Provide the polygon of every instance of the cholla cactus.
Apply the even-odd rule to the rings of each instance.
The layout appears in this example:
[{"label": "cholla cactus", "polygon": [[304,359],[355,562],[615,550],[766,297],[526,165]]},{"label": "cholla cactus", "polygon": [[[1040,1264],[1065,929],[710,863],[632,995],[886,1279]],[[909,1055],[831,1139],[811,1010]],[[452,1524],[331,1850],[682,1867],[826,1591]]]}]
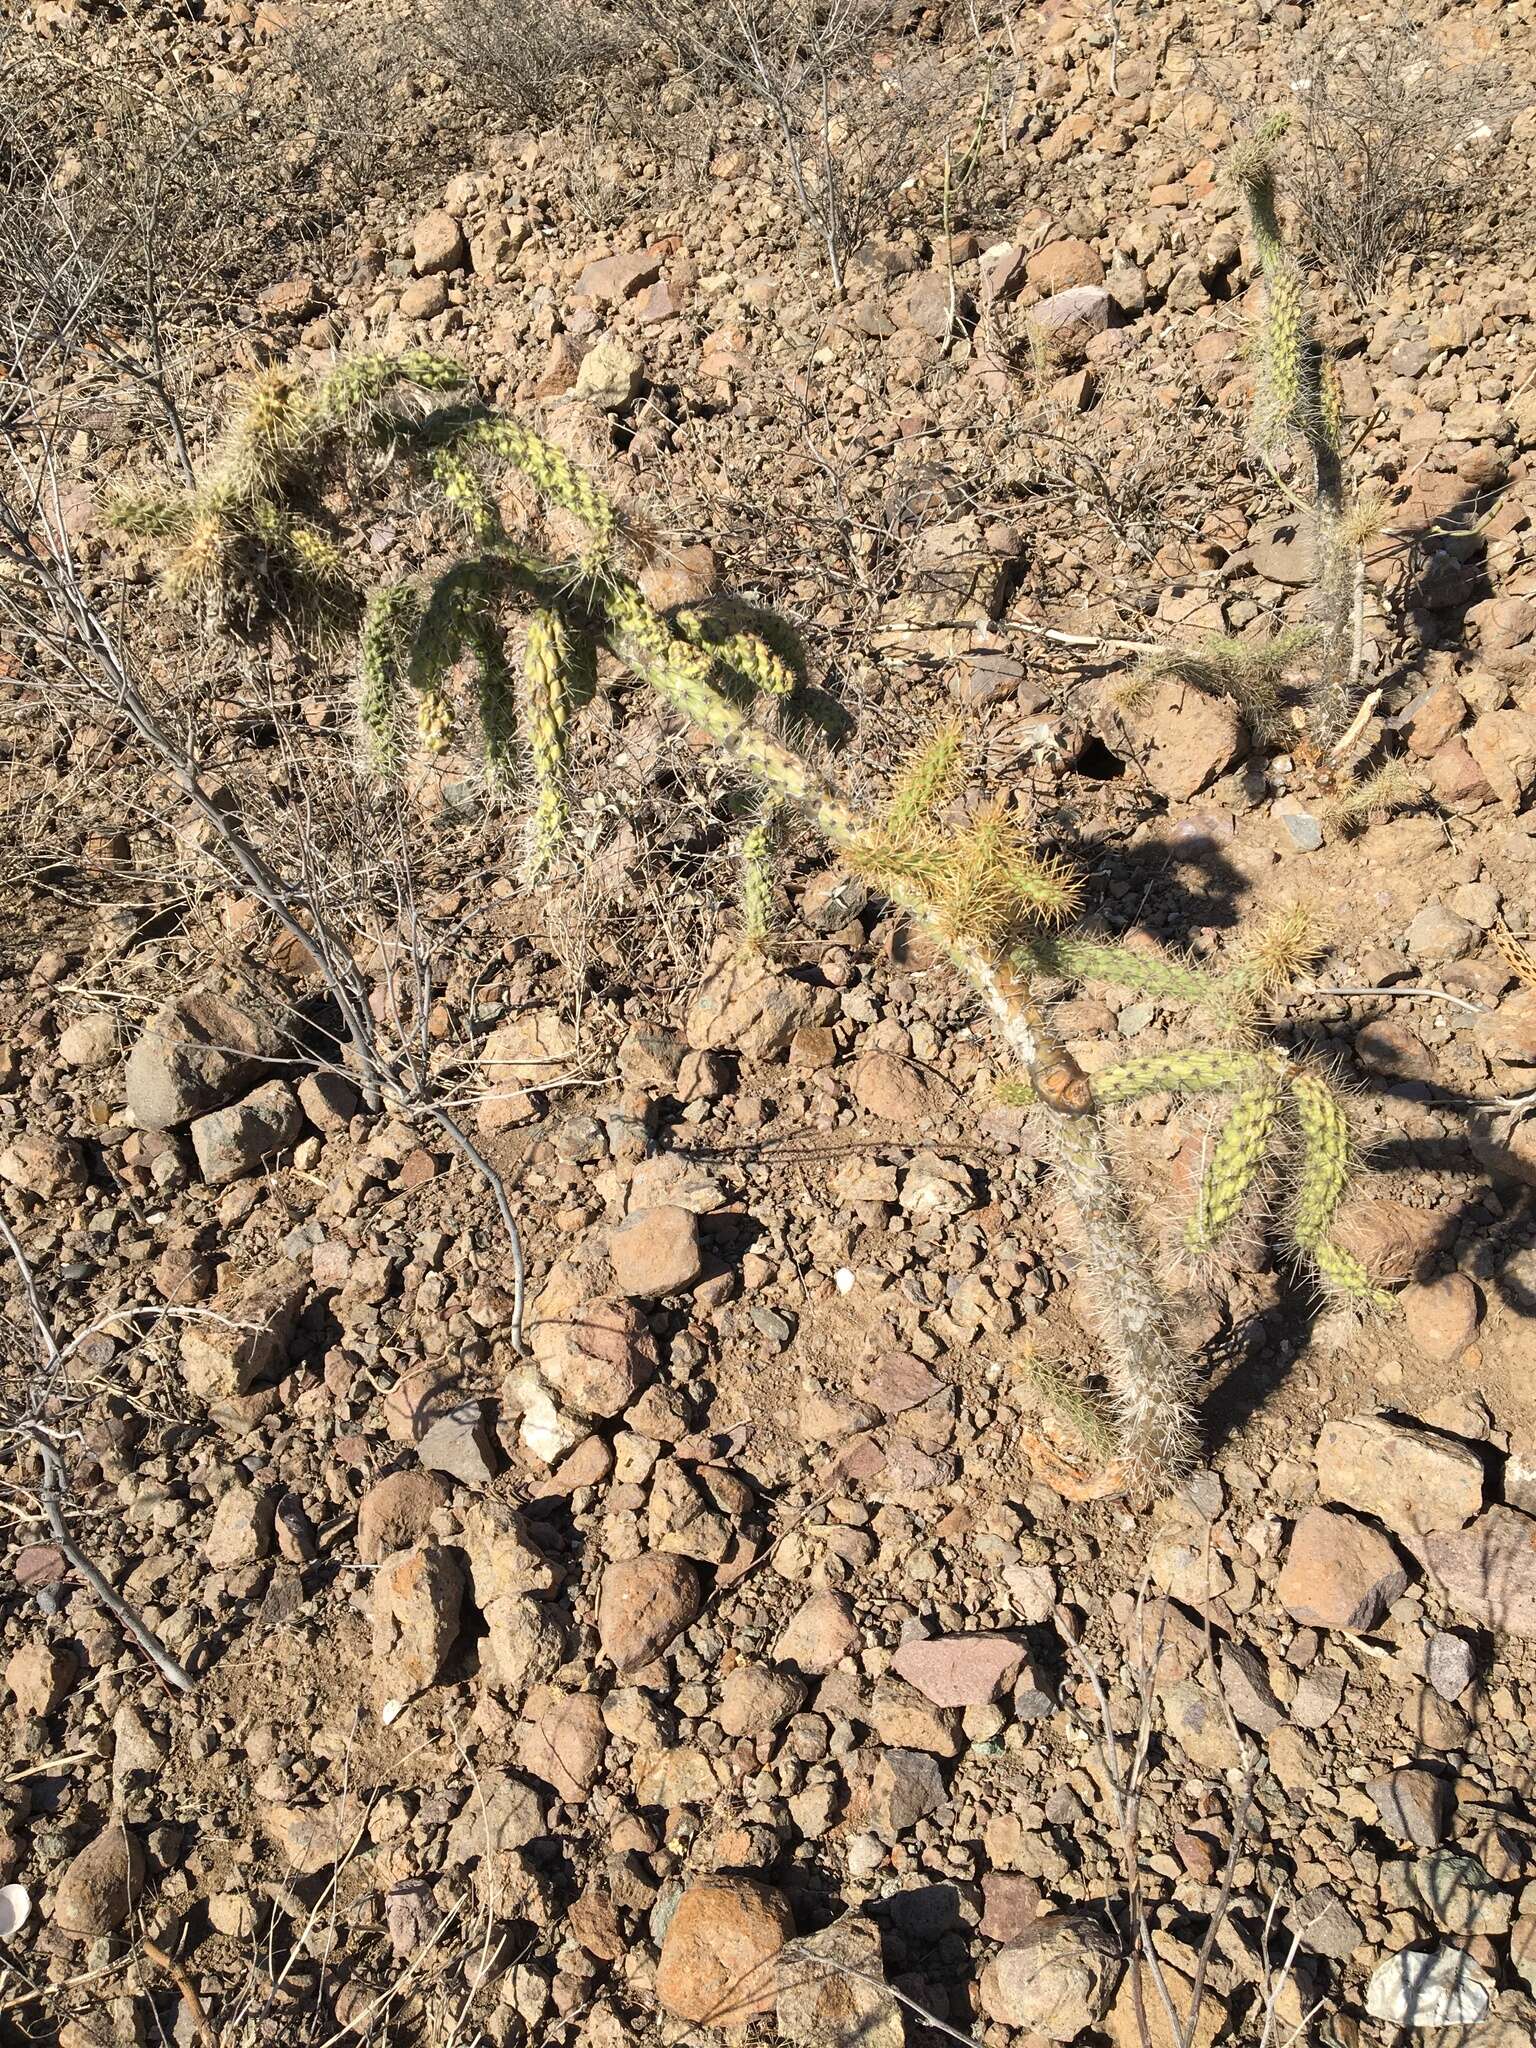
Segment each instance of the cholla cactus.
[{"label": "cholla cactus", "polygon": [[1286,125],[1283,118],[1272,121],[1234,153],[1233,170],[1245,198],[1262,276],[1263,310],[1259,340],[1260,371],[1254,410],[1254,437],[1267,460],[1294,444],[1304,451],[1311,468],[1315,561],[1312,612],[1318,638],[1316,684],[1309,694],[1320,741],[1334,741],[1349,723],[1359,678],[1354,619],[1363,594],[1363,569],[1359,546],[1350,533],[1342,445],[1342,398],[1336,370],[1314,331],[1300,267],[1284,243],[1277,211],[1277,145]]},{"label": "cholla cactus", "polygon": [[[1103,1112],[1152,1088],[1232,1097],[1190,1231],[1202,1250],[1232,1230],[1283,1129],[1299,1147],[1293,1240],[1332,1285],[1360,1295],[1367,1285],[1329,1235],[1348,1167],[1347,1133],[1324,1084],[1250,1042],[1255,1017],[1309,943],[1294,924],[1262,933],[1223,975],[1061,932],[1080,904],[1080,882],[1006,806],[963,807],[960,733],[945,727],[914,752],[880,812],[862,813],[830,783],[806,737],[825,721],[797,642],[782,624],[760,616],[657,611],[622,565],[623,533],[615,507],[593,481],[525,426],[466,403],[418,418],[397,401],[402,385],[449,390],[463,381],[453,366],[420,355],[343,365],[311,390],[274,378],[262,383],[198,490],[177,501],[141,498],[122,508],[131,530],[175,545],[165,581],[174,594],[227,571],[227,557],[254,538],[288,549],[313,577],[332,563],[291,510],[325,452],[385,432],[402,460],[418,462],[465,529],[470,550],[433,578],[376,591],[360,609],[357,716],[370,758],[385,776],[402,772],[414,733],[429,753],[447,748],[465,698],[492,786],[514,783],[526,745],[537,861],[556,858],[567,827],[566,781],[573,724],[597,687],[599,651],[606,652],[712,742],[760,792],[762,808],[742,844],[746,937],[765,944],[771,907],[774,820],[793,805],[842,858],[928,927],[984,1001],[1022,1078],[1016,1089],[1050,1116],[1060,1177],[1084,1221],[1084,1272],[1102,1327],[1115,1424],[1114,1479],[1137,1482],[1174,1476],[1191,1457],[1193,1366],[1177,1338],[1172,1310],[1110,1159]],[[1047,975],[1112,975],[1210,1013],[1235,1043],[1158,1056],[1090,1080],[1057,1037],[1039,997],[1039,981]],[[520,472],[545,504],[580,522],[586,537],[574,559],[541,557],[506,532],[492,481],[498,463]],[[516,614],[526,615],[519,686],[504,652]]]}]

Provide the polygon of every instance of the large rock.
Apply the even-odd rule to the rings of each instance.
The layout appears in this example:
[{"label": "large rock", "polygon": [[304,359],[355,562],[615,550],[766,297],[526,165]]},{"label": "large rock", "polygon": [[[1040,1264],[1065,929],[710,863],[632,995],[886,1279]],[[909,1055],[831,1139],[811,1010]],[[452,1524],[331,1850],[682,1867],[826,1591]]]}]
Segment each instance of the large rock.
[{"label": "large rock", "polygon": [[386,1475],[369,1487],[359,1504],[357,1546],[360,1561],[372,1564],[397,1551],[407,1549],[427,1536],[434,1511],[446,1504],[449,1492],[439,1480],[426,1471],[401,1471]]},{"label": "large rock", "polygon": [[878,1757],[862,1805],[864,1824],[888,1841],[895,1842],[945,1803],[948,1795],[939,1759],[928,1752],[900,1746],[884,1748]]},{"label": "large rock", "polygon": [[1407,1575],[1390,1543],[1378,1531],[1352,1516],[1314,1507],[1298,1519],[1277,1587],[1280,1600],[1295,1620],[1307,1626],[1365,1631],[1375,1627],[1407,1586]]},{"label": "large rock", "polygon": [[784,1896],[767,1885],[737,1876],[712,1876],[692,1882],[680,1897],[664,1935],[655,1982],[656,1996],[661,2009],[676,2019],[721,2028],[735,2028],[773,2009],[776,1992],[775,1957],[795,1933],[792,1915]]},{"label": "large rock", "polygon": [[988,2015],[1005,2026],[1027,2029],[1051,2042],[1071,2042],[1101,2022],[1123,1971],[1123,1963],[1116,1940],[1106,1926],[1087,1914],[1061,1913],[1046,1915],[991,1959],[981,1977],[981,2002]]},{"label": "large rock", "polygon": [[1460,1529],[1483,1508],[1484,1474],[1480,1459],[1465,1444],[1371,1414],[1328,1423],[1319,1437],[1315,1452],[1320,1496],[1377,1518],[1397,1535],[1414,1544],[1432,1531]]},{"label": "large rock", "polygon": [[1044,339],[1051,354],[1060,362],[1080,357],[1090,341],[1111,327],[1115,305],[1108,290],[1101,286],[1082,285],[1044,297],[1029,310],[1028,321]]},{"label": "large rock", "polygon": [[1536,1636],[1536,1520],[1503,1506],[1493,1506],[1462,1531],[1432,1535],[1425,1544],[1426,1568],[1456,1614],[1484,1626],[1519,1636]]},{"label": "large rock", "polygon": [[180,1360],[190,1392],[205,1400],[244,1395],[257,1381],[275,1376],[283,1364],[309,1289],[294,1267],[281,1262],[272,1269],[220,1287],[210,1306],[210,1315],[191,1318],[181,1325]]},{"label": "large rock", "polygon": [[219,1186],[254,1171],[295,1142],[304,1128],[303,1112],[286,1082],[275,1080],[264,1083],[235,1104],[208,1113],[194,1120],[189,1133],[204,1181]]},{"label": "large rock", "polygon": [[558,1397],[561,1406],[587,1416],[613,1417],[623,1412],[657,1372],[656,1343],[643,1316],[629,1300],[611,1296],[592,1296],[581,1270],[565,1261],[553,1265],[533,1308],[532,1350],[540,1375]]},{"label": "large rock", "polygon": [[1519,811],[1536,786],[1536,713],[1516,710],[1503,710],[1482,714],[1466,735],[1466,745],[1495,795],[1512,810]]},{"label": "large rock", "polygon": [[650,1664],[698,1617],[704,1596],[698,1572],[688,1560],[670,1553],[644,1553],[637,1557],[610,1563],[604,1571],[599,1595],[597,1619],[601,1647],[621,1676]]},{"label": "large rock", "polygon": [[643,383],[643,366],[638,355],[617,336],[609,335],[597,342],[582,359],[575,382],[575,394],[602,412],[617,413],[624,411],[638,395]]},{"label": "large rock", "polygon": [[856,1102],[871,1115],[914,1129],[923,1119],[942,1115],[955,1107],[955,1089],[922,1066],[887,1051],[874,1051],[861,1057],[852,1070],[852,1089]]},{"label": "large rock", "polygon": [[1428,1282],[1409,1284],[1399,1297],[1399,1308],[1416,1348],[1425,1356],[1439,1363],[1450,1363],[1467,1349],[1476,1333],[1480,1311],[1479,1293],[1471,1279],[1458,1271]]},{"label": "large rock", "polygon": [[836,1007],[836,992],[793,978],[740,951],[734,942],[725,940],[712,957],[686,1016],[685,1033],[690,1047],[698,1051],[737,1050],[748,1057],[762,1059],[787,1050],[795,1032],[805,1026],[830,1022]]},{"label": "large rock", "polygon": [[774,1657],[812,1675],[823,1675],[861,1646],[862,1636],[850,1602],[844,1594],[830,1589],[813,1593],[783,1626],[774,1646]]},{"label": "large rock", "polygon": [[440,209],[429,212],[416,223],[412,240],[412,269],[418,277],[455,272],[463,269],[468,261],[469,249],[461,224],[452,214]]},{"label": "large rock", "polygon": [[[1166,1961],[1161,1964],[1162,1979],[1178,2019],[1178,2033],[1174,2030],[1157,1984],[1147,1963],[1140,1959],[1125,1975],[1107,2021],[1107,2034],[1114,2048],[1148,2048],[1179,2048],[1201,2048],[1213,2048],[1225,2031],[1229,2016],[1225,2000],[1207,1984],[1203,1986],[1191,2033],[1190,2016],[1194,2001],[1194,1981]],[[1140,1981],[1140,2010],[1146,2019],[1146,2033],[1138,2016],[1137,1977]]]},{"label": "large rock", "polygon": [[270,1802],[258,1806],[257,1817],[263,1831],[275,1845],[288,1877],[306,1878],[315,1876],[348,1858],[366,1839],[367,1807],[357,1794],[348,1790],[312,1804]]},{"label": "large rock", "polygon": [[1144,766],[1149,781],[1161,795],[1178,802],[1194,796],[1243,758],[1247,750],[1247,737],[1236,708],[1171,677],[1155,687],[1143,716],[1138,714],[1138,730],[1144,734],[1149,748]]},{"label": "large rock", "polygon": [[83,1939],[112,1933],[124,1924],[141,1890],[144,1877],[144,1858],[136,1836],[115,1819],[73,1858],[59,1882],[53,1906],[53,1922],[62,1932]]},{"label": "large rock", "polygon": [[21,1191],[48,1202],[85,1189],[90,1172],[83,1147],[71,1139],[40,1133],[20,1132],[0,1151],[0,1178]]},{"label": "large rock", "polygon": [[1104,283],[1105,271],[1102,261],[1091,245],[1078,238],[1068,237],[1047,244],[1027,259],[1023,270],[1028,283],[1043,294],[1059,294],[1077,287],[1094,287]]},{"label": "large rock", "polygon": [[573,1036],[557,1009],[537,1006],[499,1025],[487,1036],[479,1055],[480,1070],[492,1092],[483,1100],[476,1114],[480,1132],[491,1135],[534,1120],[539,1112],[533,1092],[562,1078],[575,1049]]},{"label": "large rock", "polygon": [[900,2006],[885,1986],[880,1931],[874,1921],[850,1913],[780,1957],[777,1974],[777,2021],[780,2037],[792,2048],[904,2048],[907,2038]]},{"label": "large rock", "polygon": [[481,1771],[465,1804],[450,1829],[443,1860],[449,1868],[521,1850],[546,1835],[546,1797],[536,1786],[511,1771]]},{"label": "large rock", "polygon": [[608,1738],[600,1700],[592,1693],[567,1693],[548,1688],[531,1697],[519,1733],[519,1759],[529,1773],[550,1786],[559,1798],[570,1803],[585,1799],[599,1775]]},{"label": "large rock", "polygon": [[394,1554],[384,1560],[373,1577],[371,1601],[375,1690],[380,1700],[409,1700],[436,1682],[457,1640],[465,1574],[453,1553],[431,1540]]},{"label": "large rock", "polygon": [[587,263],[577,278],[574,289],[576,296],[590,298],[600,306],[613,305],[635,297],[660,277],[664,256],[662,250],[649,249],[597,258]]},{"label": "large rock", "polygon": [[1488,2012],[1493,1986],[1483,1969],[1464,1951],[1449,1946],[1428,1950],[1401,1950],[1378,1965],[1367,1986],[1366,2011],[1372,2017],[1398,2027],[1421,2029],[1472,2026]]},{"label": "large rock", "polygon": [[5,1667],[5,1682],[21,1714],[45,1719],[52,1713],[72,1684],[78,1669],[75,1653],[64,1646],[34,1640],[25,1643],[10,1656]]},{"label": "large rock", "polygon": [[153,1018],[128,1056],[125,1073],[127,1108],[141,1128],[168,1130],[234,1099],[253,1084],[266,1061],[282,1054],[282,1039],[274,1027],[213,993],[192,993],[167,1004]]},{"label": "large rock", "polygon": [[689,1289],[700,1279],[704,1270],[697,1216],[676,1204],[633,1210],[609,1237],[609,1250],[619,1290],[626,1296],[647,1301]]},{"label": "large rock", "polygon": [[1494,1010],[1479,1018],[1472,1027],[1480,1051],[1488,1058],[1523,1066],[1536,1065],[1536,989],[1522,986],[1505,996]]}]

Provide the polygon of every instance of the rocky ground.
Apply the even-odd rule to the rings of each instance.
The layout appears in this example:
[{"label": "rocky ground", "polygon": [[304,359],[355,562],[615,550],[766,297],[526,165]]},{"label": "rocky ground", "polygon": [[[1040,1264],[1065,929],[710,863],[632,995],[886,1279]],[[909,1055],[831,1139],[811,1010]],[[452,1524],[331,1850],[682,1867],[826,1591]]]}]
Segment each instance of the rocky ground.
[{"label": "rocky ground", "polygon": [[[977,159],[944,206],[941,165],[890,199],[835,292],[746,103],[678,125],[433,131],[443,80],[418,86],[337,222],[272,244],[259,289],[189,343],[186,404],[200,434],[236,370],[430,342],[591,466],[649,532],[657,602],[728,587],[794,616],[853,721],[838,773],[866,792],[944,703],[966,711],[978,783],[1016,797],[1087,872],[1090,921],[1218,960],[1251,919],[1303,901],[1328,947],[1275,1026],[1347,1079],[1363,1154],[1348,1236],[1398,1307],[1372,1322],[1324,1311],[1262,1244],[1188,1293],[1187,1327],[1207,1364],[1206,1465],[1165,1498],[1068,1503],[1030,1463],[1045,1383],[1092,1360],[1074,1234],[1029,1115],[996,1103],[997,1051],[968,994],[888,908],[797,841],[784,856],[780,956],[743,963],[716,772],[642,697],[610,692],[582,757],[571,868],[539,891],[521,883],[519,816],[484,809],[467,759],[430,777],[410,829],[417,901],[442,972],[427,1027],[518,1217],[529,1259],[528,1355],[516,1351],[508,1244],[489,1191],[421,1121],[380,1108],[281,1026],[302,974],[246,896],[213,869],[187,809],[106,726],[58,726],[18,644],[8,645],[6,928],[0,963],[0,1200],[66,1358],[54,1403],[73,1539],[196,1682],[177,1693],[78,1578],[47,1521],[32,1451],[9,1436],[0,1785],[0,2037],[86,2047],[149,2042],[673,2043],[730,2033],[811,2048],[1174,2042],[1151,1969],[1127,1963],[1137,1912],[1192,2041],[1353,2048],[1421,2027],[1476,2048],[1536,2039],[1536,1695],[1523,1642],[1536,1634],[1536,1114],[1536,1000],[1500,935],[1536,934],[1536,255],[1524,219],[1536,117],[1491,98],[1459,250],[1399,262],[1368,312],[1316,280],[1365,477],[1386,495],[1364,619],[1375,743],[1420,772],[1417,807],[1349,832],[1305,760],[1253,744],[1235,708],[1175,682],[1117,709],[1124,656],[1040,637],[1241,634],[1303,614],[1308,551],[1282,487],[1244,454],[1254,262],[1220,159],[1248,111],[1285,99],[1309,26],[1299,6],[1107,8],[1054,3],[984,24],[995,77],[958,19],[905,23]],[[215,0],[127,14],[169,64],[238,101],[291,105],[293,39],[319,25],[351,48],[412,30],[400,12]],[[68,498],[92,569],[146,600],[150,557],[110,535],[95,506],[143,450],[94,385]],[[1123,1133],[1149,1229],[1176,1236],[1209,1131],[1153,1097]],[[1414,31],[1430,63],[1532,76],[1536,11],[1507,4],[1430,7]],[[219,675],[219,772],[291,813],[305,760],[248,711],[249,658]],[[1066,993],[1057,1019],[1085,1068],[1181,1040],[1182,1016],[1098,984]],[[280,671],[296,734],[346,747],[347,678],[316,655]],[[121,17],[51,0],[23,12],[64,47],[111,53]],[[8,1389],[35,1373],[28,1305],[6,1269]],[[186,656],[185,632],[147,609],[150,664]],[[405,514],[359,541],[404,562],[414,542]]]}]

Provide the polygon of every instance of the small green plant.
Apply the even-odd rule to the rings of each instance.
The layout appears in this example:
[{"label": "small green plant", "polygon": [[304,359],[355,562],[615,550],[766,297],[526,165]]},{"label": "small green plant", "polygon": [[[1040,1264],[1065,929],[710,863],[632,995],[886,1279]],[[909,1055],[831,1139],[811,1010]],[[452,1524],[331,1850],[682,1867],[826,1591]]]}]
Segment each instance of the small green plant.
[{"label": "small green plant", "polygon": [[[1212,1148],[1189,1241],[1205,1252],[1231,1235],[1274,1156],[1295,1154],[1289,1240],[1327,1288],[1362,1302],[1377,1298],[1365,1274],[1330,1234],[1351,1163],[1346,1122],[1332,1092],[1316,1073],[1254,1043],[1255,1020],[1307,954],[1306,930],[1293,918],[1261,934],[1225,974],[1063,931],[1080,906],[1081,882],[1004,804],[965,809],[960,733],[945,726],[911,755],[880,810],[855,808],[827,776],[816,741],[823,713],[794,635],[772,618],[697,610],[659,613],[625,566],[626,539],[613,503],[567,458],[524,426],[458,396],[434,408],[405,404],[407,392],[449,393],[464,380],[452,364],[422,354],[349,362],[310,388],[271,378],[258,385],[203,478],[188,492],[138,492],[117,501],[126,528],[165,544],[168,593],[266,591],[280,574],[303,600],[345,589],[359,617],[359,728],[378,772],[399,777],[414,750],[441,751],[467,708],[491,788],[504,790],[528,773],[538,859],[556,859],[567,828],[566,780],[574,723],[594,693],[604,652],[710,740],[762,794],[742,847],[748,940],[765,944],[771,906],[775,814],[792,805],[817,828],[835,855],[927,927],[984,1001],[1019,1072],[1014,1097],[1041,1106],[1054,1134],[1056,1166],[1083,1222],[1085,1273],[1103,1331],[1117,1482],[1165,1481],[1193,1456],[1193,1363],[1178,1340],[1172,1305],[1109,1153],[1107,1112],[1152,1091],[1231,1098],[1227,1118]],[[438,573],[356,595],[343,539],[298,519],[292,501],[315,502],[323,463],[360,439],[385,445],[433,479],[461,529],[460,552]],[[1054,1030],[1040,992],[1051,977],[1107,979],[1203,1010],[1228,1040],[1129,1063],[1091,1081]],[[489,476],[500,465],[522,473],[545,505],[579,521],[585,542],[575,557],[542,553],[505,529]],[[507,654],[522,631],[521,672]]]}]

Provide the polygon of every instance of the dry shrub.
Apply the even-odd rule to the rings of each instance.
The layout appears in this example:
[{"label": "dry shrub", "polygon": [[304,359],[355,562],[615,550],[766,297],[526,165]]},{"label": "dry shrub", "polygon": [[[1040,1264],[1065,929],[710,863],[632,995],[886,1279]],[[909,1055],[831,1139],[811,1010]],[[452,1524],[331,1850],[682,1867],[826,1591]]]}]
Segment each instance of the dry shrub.
[{"label": "dry shrub", "polygon": [[458,88],[504,118],[549,125],[579,111],[590,111],[604,99],[607,82],[622,58],[634,57],[621,9],[594,0],[456,0],[434,0],[428,18],[429,41]]},{"label": "dry shrub", "polygon": [[1444,57],[1424,32],[1400,17],[1362,34],[1355,28],[1323,34],[1313,44],[1293,85],[1297,103],[1298,172],[1294,182],[1302,246],[1307,255],[1340,283],[1363,309],[1374,303],[1389,270],[1400,257],[1446,249],[1464,234],[1468,189],[1487,168],[1509,111],[1499,103],[1508,93],[1486,64],[1448,70]]},{"label": "dry shrub", "polygon": [[701,105],[707,107],[721,86],[731,87],[764,111],[776,136],[780,161],[799,210],[822,244],[835,285],[841,288],[846,257],[877,224],[888,218],[894,196],[940,152],[961,88],[930,51],[914,54],[903,48],[890,0],[630,0],[640,29],[693,84]]}]

